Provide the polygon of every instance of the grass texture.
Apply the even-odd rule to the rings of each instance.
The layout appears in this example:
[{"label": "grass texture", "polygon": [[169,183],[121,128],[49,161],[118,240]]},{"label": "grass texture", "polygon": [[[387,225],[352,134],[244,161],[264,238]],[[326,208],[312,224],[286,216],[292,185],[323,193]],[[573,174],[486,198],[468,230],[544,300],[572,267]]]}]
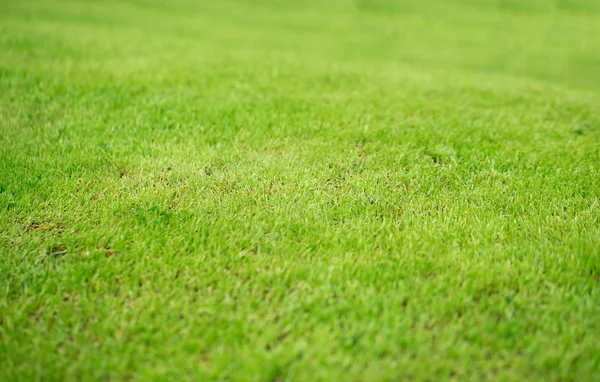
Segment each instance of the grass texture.
[{"label": "grass texture", "polygon": [[326,381],[469,380],[600,381],[600,4],[594,0],[329,0],[107,1],[0,0],[0,381],[137,380]]}]

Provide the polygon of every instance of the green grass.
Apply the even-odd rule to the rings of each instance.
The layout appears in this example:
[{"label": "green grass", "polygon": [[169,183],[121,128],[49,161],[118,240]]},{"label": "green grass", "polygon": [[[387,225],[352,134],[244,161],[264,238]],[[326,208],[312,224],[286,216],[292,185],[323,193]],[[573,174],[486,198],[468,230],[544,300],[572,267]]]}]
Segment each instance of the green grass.
[{"label": "green grass", "polygon": [[456,0],[436,1],[378,0],[60,1],[0,0],[0,380],[199,380],[266,381],[493,380],[600,381],[600,6],[596,0]]}]

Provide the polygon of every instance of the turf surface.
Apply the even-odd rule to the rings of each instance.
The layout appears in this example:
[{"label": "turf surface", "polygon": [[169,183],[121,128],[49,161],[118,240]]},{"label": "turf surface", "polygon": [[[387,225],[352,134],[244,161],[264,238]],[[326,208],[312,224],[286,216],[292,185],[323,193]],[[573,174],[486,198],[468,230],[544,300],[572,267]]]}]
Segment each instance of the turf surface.
[{"label": "turf surface", "polygon": [[424,2],[383,0],[60,1],[0,0],[0,380],[228,380],[232,381],[433,380],[600,380],[600,6],[596,0],[453,0]]}]

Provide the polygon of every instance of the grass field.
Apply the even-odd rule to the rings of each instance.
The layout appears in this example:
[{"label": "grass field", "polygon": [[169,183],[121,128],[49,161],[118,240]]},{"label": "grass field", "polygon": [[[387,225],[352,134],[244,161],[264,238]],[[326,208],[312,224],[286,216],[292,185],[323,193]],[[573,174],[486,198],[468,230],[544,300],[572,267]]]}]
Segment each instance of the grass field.
[{"label": "grass field", "polygon": [[600,381],[600,3],[594,0],[289,0],[158,1],[154,0],[0,1],[0,380],[159,380],[304,381],[491,380]]}]

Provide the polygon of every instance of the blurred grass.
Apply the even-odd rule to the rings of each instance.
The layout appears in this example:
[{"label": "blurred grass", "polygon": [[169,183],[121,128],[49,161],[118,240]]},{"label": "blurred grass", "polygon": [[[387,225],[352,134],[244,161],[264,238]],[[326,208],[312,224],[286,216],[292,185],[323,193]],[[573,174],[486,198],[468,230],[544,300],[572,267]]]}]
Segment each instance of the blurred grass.
[{"label": "blurred grass", "polygon": [[[301,59],[304,54],[321,60],[375,62],[388,65],[393,62],[434,68],[475,70],[487,73],[511,75],[582,87],[597,87],[600,83],[599,64],[596,52],[600,47],[596,37],[599,6],[587,1],[433,1],[425,2],[385,0],[306,2],[268,1],[230,2],[211,4],[204,2],[148,2],[118,3],[107,6],[102,3],[67,3],[59,8],[50,3],[25,3],[17,9],[10,5],[6,12],[24,21],[38,14],[44,15],[33,25],[27,25],[29,39],[35,33],[43,34],[51,47],[52,39],[93,28],[95,33],[75,39],[81,44],[89,44],[100,56],[108,50],[115,59],[119,53],[131,57],[151,53],[151,47],[166,39],[174,39],[172,52],[159,52],[167,59],[187,51],[199,59],[207,56],[200,51],[192,50],[185,44],[201,44],[204,52],[216,49],[219,57],[229,54],[259,57],[258,53]],[[118,47],[106,42],[104,34],[114,35],[120,32],[128,34]],[[4,33],[10,44],[27,44],[27,37]],[[33,54],[43,55],[42,46],[35,44]],[[131,12],[135,12],[135,23],[127,22]],[[161,12],[161,17],[157,19],[154,12]],[[45,53],[54,55],[54,49]]]}]

